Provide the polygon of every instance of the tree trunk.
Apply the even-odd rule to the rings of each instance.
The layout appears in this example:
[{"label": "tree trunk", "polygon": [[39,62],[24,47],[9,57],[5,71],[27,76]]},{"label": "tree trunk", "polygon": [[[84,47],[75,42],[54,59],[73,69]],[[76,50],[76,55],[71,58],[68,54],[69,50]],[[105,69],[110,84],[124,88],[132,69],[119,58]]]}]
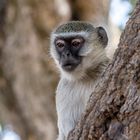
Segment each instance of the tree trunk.
[{"label": "tree trunk", "polygon": [[70,134],[68,140],[127,140],[140,140],[140,2],[139,0],[136,6],[131,17],[127,23],[124,31],[121,36],[119,46],[117,50],[111,63],[109,64],[92,94],[88,102],[87,108],[74,130]]}]

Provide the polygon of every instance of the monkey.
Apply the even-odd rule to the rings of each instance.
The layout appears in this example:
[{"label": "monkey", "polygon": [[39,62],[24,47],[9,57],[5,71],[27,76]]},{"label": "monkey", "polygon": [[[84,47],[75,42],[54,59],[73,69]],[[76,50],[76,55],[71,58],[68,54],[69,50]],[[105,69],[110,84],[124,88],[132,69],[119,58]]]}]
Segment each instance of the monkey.
[{"label": "monkey", "polygon": [[59,132],[57,140],[66,140],[70,131],[73,130],[81,115],[84,111],[89,98],[91,94],[94,90],[96,84],[99,80],[102,73],[109,61],[109,59],[106,54],[105,49],[108,43],[108,37],[106,32],[104,28],[99,26],[100,27],[94,27],[91,23],[82,21],[70,21],[60,25],[52,31],[50,39],[50,53],[55,62],[57,67],[60,72],[60,80],[57,87],[56,92],[56,108],[58,119],[57,123]]}]

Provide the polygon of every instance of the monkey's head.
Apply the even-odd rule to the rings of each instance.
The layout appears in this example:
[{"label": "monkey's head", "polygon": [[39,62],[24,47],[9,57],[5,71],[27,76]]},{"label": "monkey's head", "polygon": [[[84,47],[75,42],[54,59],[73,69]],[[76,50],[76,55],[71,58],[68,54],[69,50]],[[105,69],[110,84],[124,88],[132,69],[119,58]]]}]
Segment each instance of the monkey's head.
[{"label": "monkey's head", "polygon": [[55,61],[63,77],[68,78],[73,80],[76,79],[80,79],[86,75],[88,70],[91,69],[95,69],[98,65],[106,60],[105,47],[106,47],[108,42],[108,38],[106,32],[103,27],[93,27],[93,25],[89,23],[77,21],[72,21],[61,25],[54,30],[51,35],[51,48],[50,50],[51,54]]}]

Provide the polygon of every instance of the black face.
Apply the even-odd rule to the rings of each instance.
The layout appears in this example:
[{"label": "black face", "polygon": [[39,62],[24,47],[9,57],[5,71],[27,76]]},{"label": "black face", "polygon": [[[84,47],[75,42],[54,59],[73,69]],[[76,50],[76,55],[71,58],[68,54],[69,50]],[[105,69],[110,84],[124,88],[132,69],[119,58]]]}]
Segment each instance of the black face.
[{"label": "black face", "polygon": [[73,71],[80,63],[82,58],[78,55],[81,48],[84,44],[84,42],[85,42],[83,38],[79,36],[74,36],[76,37],[68,37],[66,38],[62,37],[56,38],[55,42],[55,46],[58,53],[60,57],[60,60],[59,61],[63,69],[67,71]]}]

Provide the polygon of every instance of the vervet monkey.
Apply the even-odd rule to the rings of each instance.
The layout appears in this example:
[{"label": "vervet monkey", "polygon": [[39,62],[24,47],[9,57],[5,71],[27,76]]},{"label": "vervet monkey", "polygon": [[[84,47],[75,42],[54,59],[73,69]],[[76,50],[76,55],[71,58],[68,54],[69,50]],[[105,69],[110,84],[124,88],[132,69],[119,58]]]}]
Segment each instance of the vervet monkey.
[{"label": "vervet monkey", "polygon": [[66,23],[59,26],[52,32],[51,37],[51,43],[50,52],[57,66],[60,71],[60,80],[57,88],[56,95],[56,106],[58,118],[58,123],[59,135],[57,140],[66,140],[69,132],[74,128],[82,113],[83,113],[90,95],[94,90],[95,85],[99,79],[101,74],[106,66],[109,60],[106,55],[105,48],[108,42],[108,38],[106,32],[103,27],[95,27],[91,24],[86,22],[78,21],[72,21],[67,23]]}]

